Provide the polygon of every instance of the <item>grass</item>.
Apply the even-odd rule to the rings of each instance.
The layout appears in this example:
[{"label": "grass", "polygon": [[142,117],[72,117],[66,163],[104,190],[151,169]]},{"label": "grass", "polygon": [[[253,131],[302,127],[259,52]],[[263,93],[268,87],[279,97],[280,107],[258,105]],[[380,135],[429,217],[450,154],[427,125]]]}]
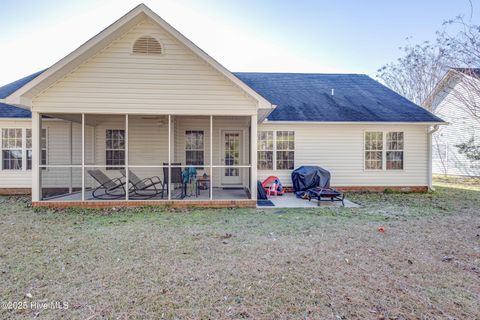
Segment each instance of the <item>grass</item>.
[{"label": "grass", "polygon": [[425,194],[350,194],[349,199],[363,204],[362,208],[262,209],[179,210],[156,208],[146,208],[96,211],[88,210],[33,210],[24,198],[3,198],[0,209],[0,301],[45,302],[65,301],[69,309],[42,309],[1,310],[0,318],[95,319],[100,318],[134,319],[155,318],[235,318],[271,319],[276,318],[334,319],[371,318],[378,319],[443,318],[474,319],[480,317],[480,215],[480,189],[472,180],[454,181],[441,178],[436,192]]}]

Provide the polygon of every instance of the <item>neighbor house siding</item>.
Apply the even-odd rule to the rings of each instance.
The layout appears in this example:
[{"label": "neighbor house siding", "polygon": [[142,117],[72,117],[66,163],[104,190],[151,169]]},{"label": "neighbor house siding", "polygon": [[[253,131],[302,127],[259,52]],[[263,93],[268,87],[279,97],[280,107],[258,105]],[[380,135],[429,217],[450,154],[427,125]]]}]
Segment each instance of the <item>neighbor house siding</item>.
[{"label": "neighbor house siding", "polygon": [[[449,126],[442,126],[438,132],[434,134],[433,143],[434,143],[433,154],[433,172],[437,174],[480,176],[480,161],[470,160],[464,155],[459,153],[457,145],[463,143],[467,142],[474,136],[477,145],[480,143],[480,119],[476,119],[456,96],[460,95],[469,96],[462,85],[458,80],[452,80],[449,85],[443,91],[439,93],[434,101],[435,114],[448,122]],[[477,94],[476,99],[476,105],[480,104],[480,98]]]},{"label": "neighbor house siding", "polygon": [[[41,112],[90,113],[125,113],[148,114],[199,114],[246,115],[257,114],[256,101],[204,61],[151,20],[147,18],[85,62],[69,74],[41,93],[32,100],[33,111]],[[132,47],[135,40],[142,35],[150,35],[156,37],[164,47],[164,54],[158,56],[150,55],[132,54]]]},{"label": "neighbor house siding", "polygon": [[[258,130],[287,130],[295,132],[295,168],[304,165],[315,165],[323,167],[331,172],[331,183],[335,186],[428,186],[427,126],[419,125],[359,125],[315,124],[270,124],[261,124]],[[403,131],[405,136],[404,170],[392,170],[370,171],[364,169],[364,131]],[[272,174],[278,176],[284,185],[291,186],[291,170],[258,170],[258,176],[261,181]]]}]

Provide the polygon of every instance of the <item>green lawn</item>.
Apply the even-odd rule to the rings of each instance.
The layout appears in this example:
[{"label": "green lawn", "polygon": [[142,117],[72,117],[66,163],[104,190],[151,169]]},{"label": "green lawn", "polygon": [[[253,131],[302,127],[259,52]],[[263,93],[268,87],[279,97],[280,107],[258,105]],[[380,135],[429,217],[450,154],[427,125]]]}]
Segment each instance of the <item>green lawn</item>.
[{"label": "green lawn", "polygon": [[[23,198],[2,198],[0,210],[0,299],[2,306],[0,318],[23,318],[72,319],[193,318],[197,319],[240,318],[370,319],[443,318],[474,319],[480,316],[480,186],[472,179],[465,180],[437,178],[441,186],[432,194],[349,194],[348,198],[362,204],[362,208],[172,210],[156,208],[92,211],[88,210],[34,211]],[[61,301],[68,303],[68,309],[49,308],[42,310],[31,306]],[[7,302],[21,302],[24,309],[8,310]]]}]

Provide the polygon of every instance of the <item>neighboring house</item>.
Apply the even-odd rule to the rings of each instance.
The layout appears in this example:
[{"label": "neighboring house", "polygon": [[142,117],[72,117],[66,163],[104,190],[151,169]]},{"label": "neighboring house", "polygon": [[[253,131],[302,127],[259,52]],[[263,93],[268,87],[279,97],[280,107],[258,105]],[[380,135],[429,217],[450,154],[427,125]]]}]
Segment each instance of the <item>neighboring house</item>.
[{"label": "neighboring house", "polygon": [[[31,191],[33,204],[51,206],[145,204],[159,203],[180,204],[218,206],[255,206],[257,181],[276,174],[285,186],[291,186],[290,176],[293,169],[303,165],[318,165],[332,172],[332,185],[345,190],[369,190],[382,191],[386,188],[425,192],[431,183],[431,131],[444,121],[365,75],[343,74],[231,73],[142,4],[137,7],[48,69],[0,88],[0,127],[2,131],[2,167],[0,173],[0,187],[5,193]],[[166,193],[146,200],[129,193],[114,200],[95,201],[91,191],[100,185],[93,178],[95,168],[112,178],[120,177],[120,168],[126,175],[165,180]],[[176,189],[167,187],[176,183],[180,167],[195,166],[199,177],[199,195],[178,200]],[[119,180],[107,183],[114,186]]]},{"label": "neighboring house", "polygon": [[475,114],[475,112],[480,112],[480,82],[478,78],[480,71],[479,69],[450,69],[432,92],[429,98],[436,115],[450,124],[447,126],[442,126],[433,136],[433,172],[437,174],[471,176],[480,176],[480,160],[474,160],[469,158],[463,153],[459,152],[459,145],[472,141],[473,144],[480,146],[480,113]]}]

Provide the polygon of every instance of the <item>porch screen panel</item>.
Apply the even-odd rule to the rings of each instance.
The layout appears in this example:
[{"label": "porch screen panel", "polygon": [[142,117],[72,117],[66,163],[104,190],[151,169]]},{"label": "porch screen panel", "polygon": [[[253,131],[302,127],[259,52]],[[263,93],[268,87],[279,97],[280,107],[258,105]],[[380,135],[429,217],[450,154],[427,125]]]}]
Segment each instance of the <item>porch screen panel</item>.
[{"label": "porch screen panel", "polygon": [[2,169],[5,170],[22,170],[22,128],[8,128],[6,129],[2,129],[2,160],[3,158]]},{"label": "porch screen panel", "polygon": [[273,170],[273,156],[274,150],[273,152],[274,144],[273,135],[273,131],[258,131],[257,150],[258,148],[257,155],[257,160],[258,166],[257,166],[259,170]]},{"label": "porch screen panel", "polygon": [[294,170],[294,159],[295,139],[295,135],[294,131],[277,131],[276,138],[276,145],[277,153],[276,151],[277,161],[277,170]]},{"label": "porch screen panel", "polygon": [[[32,133],[31,129],[26,129],[26,144],[27,166],[27,170],[31,170],[32,168]],[[41,165],[47,165],[47,129],[41,129],[41,141],[40,145],[41,153]],[[47,168],[42,168],[43,171]]]}]

